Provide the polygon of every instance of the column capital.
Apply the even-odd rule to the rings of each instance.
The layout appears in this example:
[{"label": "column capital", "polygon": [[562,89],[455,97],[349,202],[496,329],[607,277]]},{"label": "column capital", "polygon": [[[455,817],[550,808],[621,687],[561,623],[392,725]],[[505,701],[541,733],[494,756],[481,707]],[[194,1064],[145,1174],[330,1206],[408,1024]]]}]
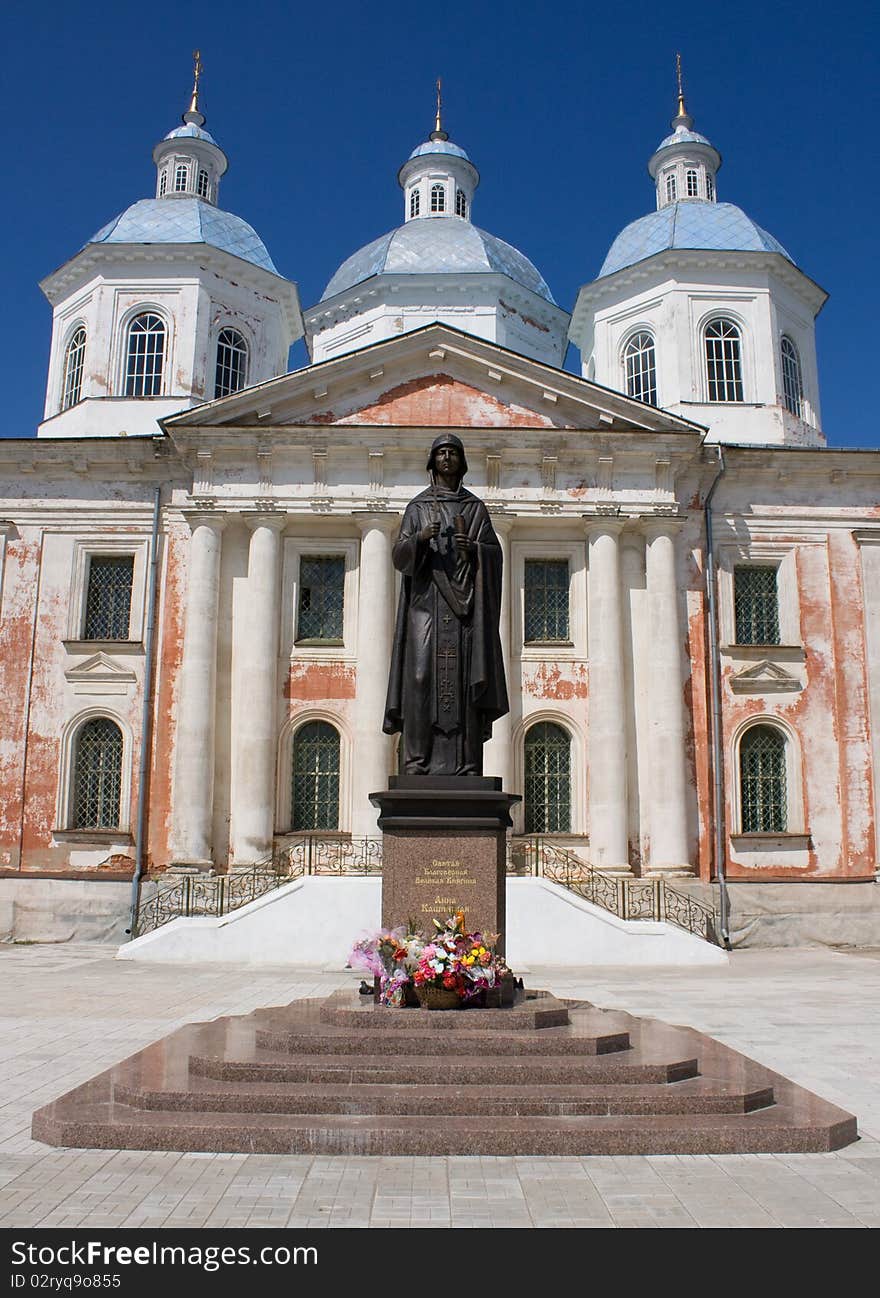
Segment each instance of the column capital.
[{"label": "column capital", "polygon": [[619,536],[630,520],[615,514],[583,514],[583,518],[588,536],[597,536],[604,535]]},{"label": "column capital", "polygon": [[496,534],[509,535],[517,521],[517,516],[498,513],[489,510],[491,525]]},{"label": "column capital", "polygon": [[207,526],[217,533],[221,533],[227,524],[228,516],[223,512],[205,509],[183,510],[181,515],[193,531],[199,526]]},{"label": "column capital", "polygon": [[648,541],[661,536],[673,537],[680,532],[686,520],[680,517],[649,515],[640,515],[639,520],[640,530]]},{"label": "column capital", "polygon": [[281,532],[288,522],[288,515],[284,513],[268,511],[246,511],[239,515],[249,530],[253,531],[258,527],[264,526],[276,532]]},{"label": "column capital", "polygon": [[400,514],[396,511],[376,510],[353,510],[351,516],[356,526],[363,532],[372,528],[377,528],[383,531],[390,531],[399,525]]}]

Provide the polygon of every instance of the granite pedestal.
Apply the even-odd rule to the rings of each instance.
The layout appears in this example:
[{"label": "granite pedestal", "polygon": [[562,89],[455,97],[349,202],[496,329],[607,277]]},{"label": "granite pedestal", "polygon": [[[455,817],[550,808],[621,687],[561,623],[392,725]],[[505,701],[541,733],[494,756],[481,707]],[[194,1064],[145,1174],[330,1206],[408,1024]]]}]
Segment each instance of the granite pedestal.
[{"label": "granite pedestal", "polygon": [[510,808],[520,797],[503,792],[501,779],[488,777],[405,776],[390,777],[388,790],[371,794],[371,801],[380,808],[379,826],[383,832],[382,925],[391,928],[411,922],[428,935],[433,931],[432,919],[441,922],[458,909],[464,910],[466,929],[499,934],[498,951],[504,953],[506,864],[506,832],[510,825]]}]

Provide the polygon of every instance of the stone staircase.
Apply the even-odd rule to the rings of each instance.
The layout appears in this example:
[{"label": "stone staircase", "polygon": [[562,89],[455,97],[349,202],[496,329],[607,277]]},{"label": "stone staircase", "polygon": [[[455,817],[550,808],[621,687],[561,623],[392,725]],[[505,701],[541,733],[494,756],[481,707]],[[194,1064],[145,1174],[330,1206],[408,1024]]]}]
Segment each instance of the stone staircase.
[{"label": "stone staircase", "polygon": [[521,994],[513,1008],[438,1012],[384,1009],[352,990],[327,997],[185,1027],[34,1113],[33,1138],[55,1145],[161,1150],[382,1155],[554,1155],[803,1152],[838,1149],[857,1138],[855,1118],[691,1028],[674,1027],[538,992]]}]

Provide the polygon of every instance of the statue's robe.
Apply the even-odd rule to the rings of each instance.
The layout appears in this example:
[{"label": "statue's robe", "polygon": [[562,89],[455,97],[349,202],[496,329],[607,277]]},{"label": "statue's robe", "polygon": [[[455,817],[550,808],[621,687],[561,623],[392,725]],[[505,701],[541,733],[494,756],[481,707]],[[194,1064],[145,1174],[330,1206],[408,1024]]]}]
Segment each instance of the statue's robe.
[{"label": "statue's robe", "polygon": [[[509,711],[499,631],[503,555],[484,503],[466,489],[449,490],[439,487],[422,492],[407,507],[392,554],[395,567],[403,574],[396,624],[383,731],[389,733],[403,732],[400,771],[406,774],[481,775],[483,744],[490,736],[493,721]],[[464,519],[467,534],[476,544],[471,554],[458,553],[454,540],[456,515]],[[419,531],[436,520],[440,522],[440,535],[429,542],[419,540]]]}]

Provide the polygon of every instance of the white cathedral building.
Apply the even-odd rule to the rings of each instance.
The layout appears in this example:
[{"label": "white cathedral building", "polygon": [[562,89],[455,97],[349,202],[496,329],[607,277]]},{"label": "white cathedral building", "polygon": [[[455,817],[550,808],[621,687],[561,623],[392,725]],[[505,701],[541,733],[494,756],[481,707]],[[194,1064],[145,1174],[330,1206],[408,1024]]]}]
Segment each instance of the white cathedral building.
[{"label": "white cathedral building", "polygon": [[[722,194],[719,151],[697,130],[683,102],[649,162],[655,209],[624,227],[568,314],[526,255],[473,223],[480,172],[440,123],[399,169],[403,222],[342,260],[319,302],[305,310],[252,226],[219,206],[227,156],[205,127],[196,89],[182,123],[155,146],[155,196],[137,200],[40,285],[54,310],[45,412],[37,437],[0,440],[0,933],[9,938],[119,937],[127,922],[131,881],[178,873],[215,876],[261,865],[292,840],[376,838],[376,812],[368,799],[396,768],[395,742],[381,731],[396,593],[391,547],[407,501],[425,486],[425,450],[442,427],[465,440],[471,489],[487,502],[506,558],[501,628],[512,707],[486,746],[485,769],[524,797],[515,814],[511,853],[550,840],[612,878],[666,878],[716,904],[720,882],[746,940],[760,911],[773,912],[780,937],[859,942],[876,933],[880,746],[880,452],[827,449],[821,423],[814,321],[827,296],[776,240]],[[289,347],[304,335],[311,362],[288,373]],[[562,368],[569,342],[580,354],[580,376]]]}]

